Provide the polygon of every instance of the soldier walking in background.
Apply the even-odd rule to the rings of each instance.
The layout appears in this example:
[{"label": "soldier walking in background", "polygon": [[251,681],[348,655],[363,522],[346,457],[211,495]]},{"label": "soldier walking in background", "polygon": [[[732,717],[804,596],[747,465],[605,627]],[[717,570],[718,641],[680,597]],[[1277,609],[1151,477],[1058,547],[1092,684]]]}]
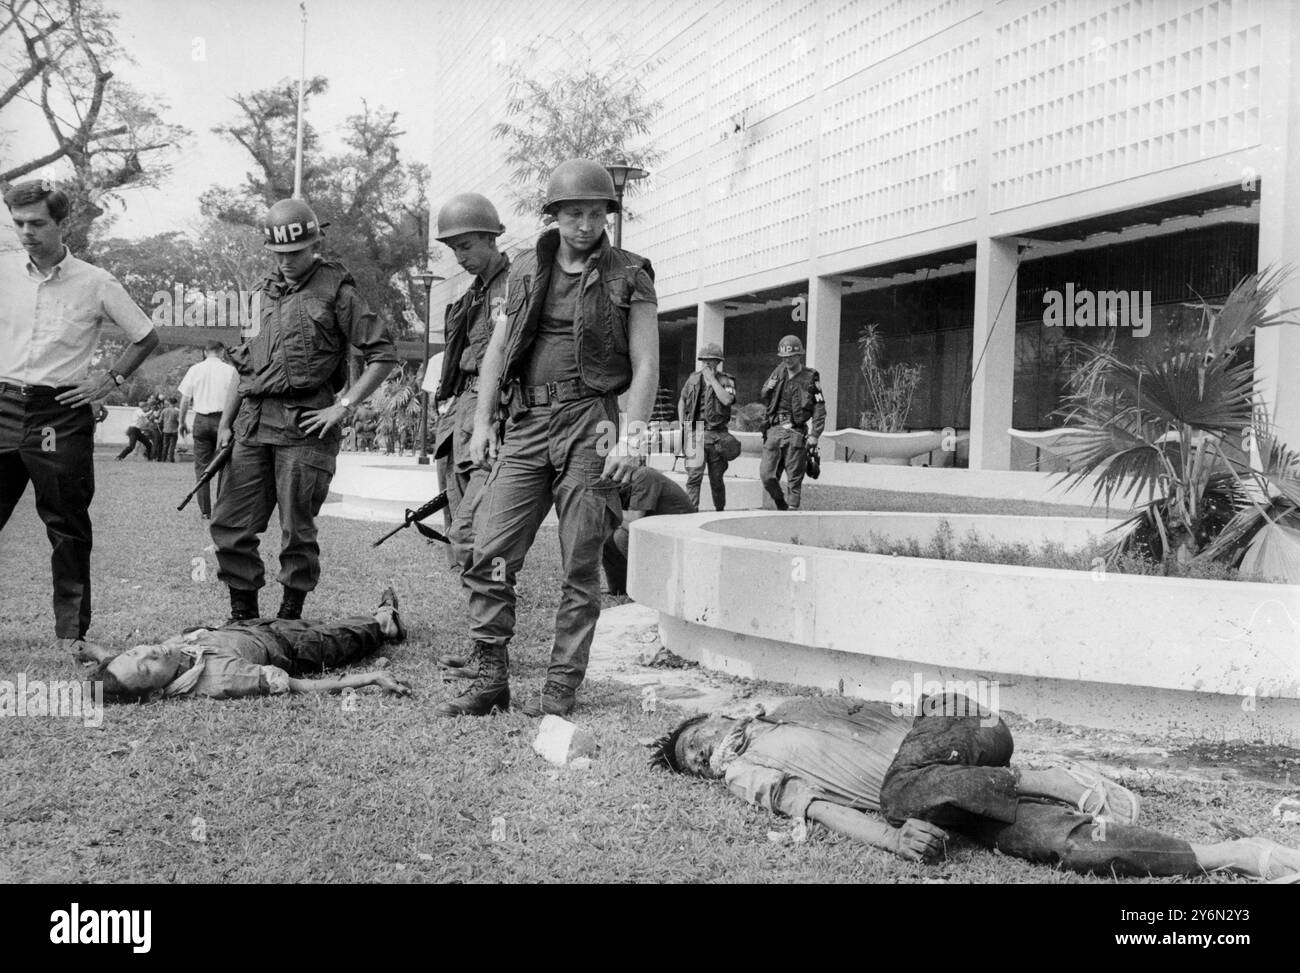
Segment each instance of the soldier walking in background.
[{"label": "soldier walking in background", "polygon": [[714,509],[720,511],[725,510],[726,492],[723,478],[731,460],[739,456],[739,442],[728,432],[732,405],[735,399],[735,379],[722,370],[722,348],[714,343],[709,343],[702,348],[697,357],[701,367],[686,379],[678,404],[679,420],[682,429],[688,472],[686,491],[692,504],[698,509],[701,483],[707,469]]},{"label": "soldier walking in background", "polygon": [[[826,411],[817,371],[803,366],[803,345],[797,336],[789,335],[780,340],[777,354],[782,360],[762,387],[761,395],[766,405],[763,452],[760,467],[760,480],[779,510],[798,510],[801,503],[801,488],[805,473],[809,448],[815,448],[825,425]],[[783,494],[780,479],[783,469],[787,479],[787,491]]]}]

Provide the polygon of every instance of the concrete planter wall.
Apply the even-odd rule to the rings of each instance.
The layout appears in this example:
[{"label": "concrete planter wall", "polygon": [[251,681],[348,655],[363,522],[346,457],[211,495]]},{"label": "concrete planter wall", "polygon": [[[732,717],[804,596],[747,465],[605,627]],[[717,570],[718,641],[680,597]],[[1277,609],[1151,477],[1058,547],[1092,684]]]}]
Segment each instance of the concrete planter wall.
[{"label": "concrete planter wall", "polygon": [[1095,519],[807,511],[788,514],[710,514],[642,520],[633,525],[628,590],[637,601],[658,610],[664,645],[687,659],[733,674],[818,687],[865,698],[896,699],[901,686],[954,681],[995,687],[998,707],[1032,718],[1049,718],[1086,725],[1289,742],[1300,740],[1300,586],[1153,578],[861,554],[828,548],[872,533],[927,542],[944,519],[959,538],[972,529],[986,538],[1035,544],[1050,540],[1077,547],[1110,525]]}]

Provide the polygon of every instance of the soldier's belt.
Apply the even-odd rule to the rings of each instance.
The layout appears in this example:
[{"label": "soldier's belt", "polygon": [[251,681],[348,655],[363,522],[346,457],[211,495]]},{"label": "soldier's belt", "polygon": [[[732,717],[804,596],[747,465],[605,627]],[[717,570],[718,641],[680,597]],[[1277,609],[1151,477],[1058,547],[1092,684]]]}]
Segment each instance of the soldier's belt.
[{"label": "soldier's belt", "polygon": [[528,407],[549,405],[553,402],[560,403],[601,396],[605,394],[592,389],[580,380],[559,381],[533,386],[520,386],[523,401]]}]

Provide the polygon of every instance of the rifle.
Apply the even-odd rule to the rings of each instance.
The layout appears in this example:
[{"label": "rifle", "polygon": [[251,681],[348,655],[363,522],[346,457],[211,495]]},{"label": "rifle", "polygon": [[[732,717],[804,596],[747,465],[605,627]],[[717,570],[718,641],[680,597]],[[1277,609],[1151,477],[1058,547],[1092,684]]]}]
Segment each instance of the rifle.
[{"label": "rifle", "polygon": [[185,497],[177,507],[178,511],[182,510],[204,485],[209,483],[213,478],[230,460],[233,450],[234,442],[233,437],[227,445],[218,451],[199,478],[195,486]]},{"label": "rifle", "polygon": [[377,547],[406,527],[413,525],[421,535],[431,540],[435,540],[450,544],[448,538],[441,533],[421,523],[423,519],[448,506],[448,496],[446,490],[415,510],[407,509],[403,523],[386,534],[372,544],[372,548]]}]

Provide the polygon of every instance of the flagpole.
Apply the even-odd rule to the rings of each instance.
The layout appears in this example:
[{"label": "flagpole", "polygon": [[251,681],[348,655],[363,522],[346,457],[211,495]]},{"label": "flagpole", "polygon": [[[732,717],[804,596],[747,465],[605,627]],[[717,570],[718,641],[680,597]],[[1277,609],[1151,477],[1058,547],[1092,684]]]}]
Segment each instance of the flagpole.
[{"label": "flagpole", "polygon": [[299,6],[302,14],[302,52],[298,90],[296,139],[296,152],[293,196],[298,199],[302,199],[303,137],[303,114],[306,58],[306,37],[307,15],[305,2],[300,2]]}]

